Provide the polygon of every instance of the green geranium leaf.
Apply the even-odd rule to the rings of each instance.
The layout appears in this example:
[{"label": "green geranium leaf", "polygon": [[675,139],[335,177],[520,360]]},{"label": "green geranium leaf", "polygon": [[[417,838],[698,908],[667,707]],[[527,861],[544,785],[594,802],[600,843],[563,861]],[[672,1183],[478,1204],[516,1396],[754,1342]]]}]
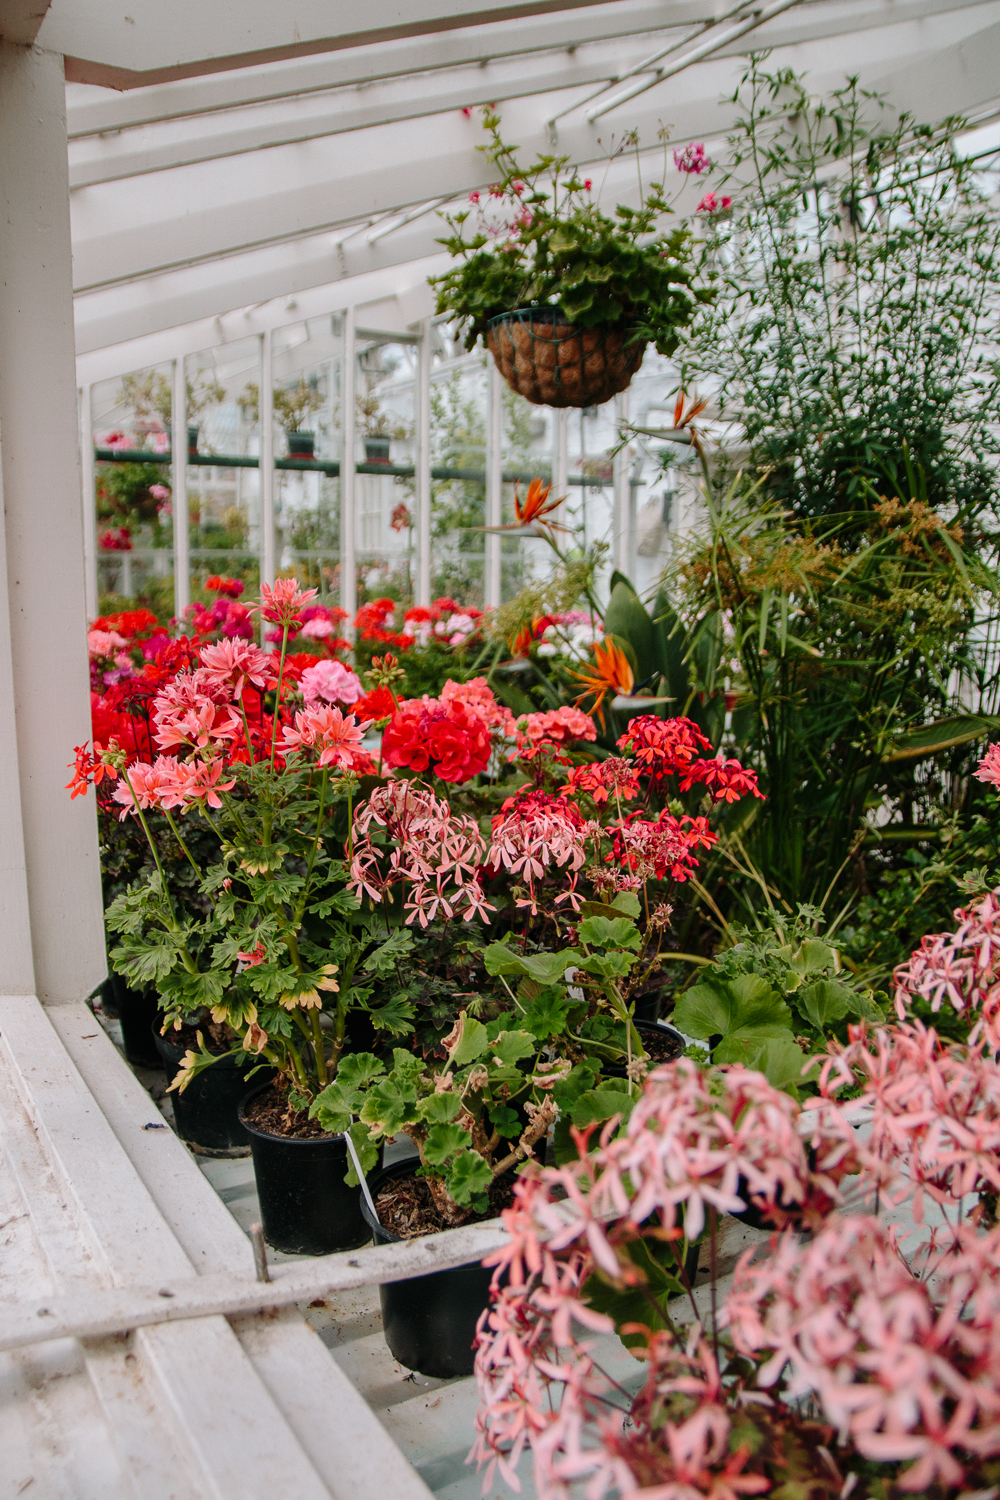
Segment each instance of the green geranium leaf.
[{"label": "green geranium leaf", "polygon": [[788,1031],[792,1018],[789,1008],[769,983],[758,975],[744,975],[728,980],[716,978],[704,980],[686,991],[675,1007],[673,1024],[688,1036],[703,1040],[715,1035],[725,1036],[739,1029],[763,1025],[776,1025]]},{"label": "green geranium leaf", "polygon": [[562,976],[567,966],[579,962],[579,955],[573,950],[523,955],[513,952],[506,944],[492,943],[484,950],[483,959],[487,972],[495,976],[516,976],[527,977],[547,986],[555,984]]},{"label": "green geranium leaf", "polygon": [[450,1054],[453,1064],[457,1067],[462,1067],[473,1061],[488,1048],[487,1026],[465,1013],[462,1020],[462,1029],[458,1040]]},{"label": "green geranium leaf", "polygon": [[472,1139],[468,1131],[452,1123],[433,1125],[428,1133],[424,1149],[424,1158],[429,1165],[442,1165],[457,1153],[471,1148]]},{"label": "green geranium leaf", "polygon": [[812,1026],[821,1031],[827,1026],[841,1020],[850,1013],[854,1013],[853,1001],[854,997],[848,987],[834,980],[824,979],[807,984],[795,994],[795,1006]]},{"label": "green geranium leaf", "polygon": [[638,949],[641,941],[640,935],[634,922],[626,917],[610,918],[603,916],[591,916],[584,919],[579,926],[579,940],[591,947]]},{"label": "green geranium leaf", "polygon": [[433,1124],[446,1124],[454,1121],[461,1112],[462,1102],[459,1094],[452,1092],[431,1095],[418,1104],[418,1112],[423,1120]]},{"label": "green geranium leaf", "polygon": [[[379,1147],[372,1139],[366,1126],[360,1122],[354,1122],[347,1131],[354,1145],[366,1176],[375,1169],[379,1161]],[[352,1157],[345,1181],[351,1187],[359,1186],[359,1181]]]},{"label": "green geranium leaf", "polygon": [[341,1058],[335,1081],[348,1089],[362,1088],[385,1073],[385,1065],[370,1053],[349,1053]]},{"label": "green geranium leaf", "polygon": [[537,1050],[537,1041],[532,1033],[522,1030],[502,1032],[491,1046],[491,1050],[499,1061],[508,1066],[512,1065],[524,1058],[534,1055]]},{"label": "green geranium leaf", "polygon": [[591,954],[579,960],[577,967],[599,978],[619,978],[628,973],[636,961],[636,957],[633,953],[624,952],[619,949],[603,954]]},{"label": "green geranium leaf", "polygon": [[641,911],[640,901],[634,891],[622,891],[617,894],[612,902],[612,906],[627,916],[638,919]]},{"label": "green geranium leaf", "polygon": [[624,1090],[619,1091],[606,1084],[600,1088],[589,1090],[581,1094],[571,1106],[570,1117],[572,1124],[580,1128],[605,1121],[616,1115],[621,1115],[623,1123],[628,1118],[636,1100]]},{"label": "green geranium leaf", "polygon": [[534,1000],[521,1018],[523,1026],[538,1040],[545,1040],[551,1036],[560,1034],[564,1030],[569,1012],[576,1003],[565,993],[550,989]]},{"label": "green geranium leaf", "polygon": [[489,1106],[489,1117],[494,1130],[506,1139],[514,1139],[520,1137],[523,1127],[522,1122],[513,1108],[506,1104],[496,1103]]},{"label": "green geranium leaf", "polygon": [[345,1087],[340,1081],[335,1081],[319,1093],[312,1102],[309,1108],[309,1116],[318,1120],[323,1130],[330,1133],[339,1134],[347,1130],[351,1122],[352,1116],[357,1112],[362,1097],[355,1091]]},{"label": "green geranium leaf", "polygon": [[450,1163],[445,1180],[448,1191],[459,1206],[472,1206],[479,1212],[485,1212],[489,1206],[488,1191],[492,1181],[492,1172],[485,1160],[472,1150],[462,1150]]},{"label": "green geranium leaf", "polygon": [[773,1086],[794,1094],[804,1079],[803,1070],[808,1059],[789,1034],[783,1037],[770,1037],[748,1033],[744,1036],[728,1038],[715,1049],[714,1060],[719,1063],[739,1063],[762,1072]]},{"label": "green geranium leaf", "polygon": [[828,945],[817,939],[810,939],[803,942],[798,950],[790,959],[790,966],[798,973],[804,975],[821,974],[830,972],[836,968],[836,956],[834,950]]},{"label": "green geranium leaf", "polygon": [[412,1082],[399,1083],[393,1077],[376,1083],[370,1090],[360,1112],[361,1121],[369,1125],[376,1126],[388,1138],[394,1137],[404,1126],[415,1118],[416,1088]]}]

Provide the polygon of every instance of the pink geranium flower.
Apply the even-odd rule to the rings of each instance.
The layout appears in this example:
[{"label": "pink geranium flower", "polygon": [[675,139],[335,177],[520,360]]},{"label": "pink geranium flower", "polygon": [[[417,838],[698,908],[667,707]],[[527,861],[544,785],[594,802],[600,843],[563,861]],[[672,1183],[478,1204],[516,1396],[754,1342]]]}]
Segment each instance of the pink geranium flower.
[{"label": "pink geranium flower", "polygon": [[226,639],[218,643],[203,646],[200,653],[201,677],[204,682],[228,688],[236,700],[240,698],[248,682],[260,690],[272,685],[274,680],[274,668],[272,658],[256,646],[240,639]]},{"label": "pink geranium flower", "polygon": [[283,627],[297,626],[299,611],[318,595],[318,589],[300,590],[296,579],[277,579],[273,586],[264,583],[260,585],[260,599],[249,607],[253,611],[259,612],[263,618]]},{"label": "pink geranium flower", "polygon": [[[322,660],[304,670],[301,680],[302,691],[307,705],[314,705],[320,700],[332,704],[337,703],[354,704],[364,695],[364,689],[359,677],[339,660]],[[325,622],[331,632],[334,628],[329,622]],[[306,625],[303,634],[310,628]]]},{"label": "pink geranium flower", "polygon": [[285,726],[279,749],[286,754],[295,752],[304,754],[318,750],[318,763],[322,766],[345,770],[353,770],[365,768],[370,758],[361,746],[366,726],[358,724],[353,715],[344,716],[340,709],[323,706],[308,708],[295,714],[294,726]]},{"label": "pink geranium flower", "polygon": [[974,774],[976,779],[994,786],[1000,786],[1000,741],[990,746]]}]

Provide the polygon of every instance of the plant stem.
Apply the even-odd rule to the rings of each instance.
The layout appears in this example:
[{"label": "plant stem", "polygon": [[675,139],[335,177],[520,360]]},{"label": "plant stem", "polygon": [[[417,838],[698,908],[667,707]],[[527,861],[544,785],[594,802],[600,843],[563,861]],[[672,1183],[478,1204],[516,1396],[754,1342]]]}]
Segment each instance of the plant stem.
[{"label": "plant stem", "polygon": [[289,631],[289,624],[286,620],[283,627],[278,679],[276,689],[274,712],[272,722],[272,741],[270,759],[270,765],[273,773],[276,749],[276,739],[279,716],[284,663],[286,654]]}]

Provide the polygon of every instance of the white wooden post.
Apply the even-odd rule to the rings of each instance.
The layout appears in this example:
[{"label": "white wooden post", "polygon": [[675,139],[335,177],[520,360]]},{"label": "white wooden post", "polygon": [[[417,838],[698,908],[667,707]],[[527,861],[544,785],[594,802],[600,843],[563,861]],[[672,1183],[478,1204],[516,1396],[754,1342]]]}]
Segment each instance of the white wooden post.
[{"label": "white wooden post", "polygon": [[[631,454],[629,444],[619,449],[613,460],[613,479],[614,513],[612,558],[614,566],[622,572],[628,574],[629,564],[630,490]],[[617,437],[623,424],[629,420],[629,393],[625,392],[615,397],[615,428]]]},{"label": "white wooden post", "polygon": [[93,453],[94,449],[92,387],[88,385],[82,388],[80,395],[80,442],[82,483],[81,488],[85,578],[85,597],[88,622],[98,615],[98,583],[96,515],[96,484]]},{"label": "white wooden post", "polygon": [[187,397],[185,359],[182,354],[174,362],[171,413],[172,480],[172,499],[174,554],[174,605],[176,617],[180,620],[190,601],[189,511],[187,488]]},{"label": "white wooden post", "polygon": [[568,487],[568,410],[564,408],[556,412],[556,459],[554,473],[554,498],[566,495]]},{"label": "white wooden post", "polygon": [[258,417],[260,432],[259,473],[260,478],[259,501],[259,562],[261,583],[274,584],[276,568],[274,441],[272,356],[272,330],[266,329],[261,338],[261,354],[259,384]]},{"label": "white wooden post", "polygon": [[[488,376],[487,387],[486,500],[485,509],[487,527],[496,527],[502,523],[502,393],[501,378],[491,357],[487,363]],[[484,578],[484,603],[486,608],[498,607],[501,602],[502,580],[501,536],[487,531],[485,539]]]},{"label": "white wooden post", "polygon": [[342,429],[343,449],[340,469],[341,563],[340,606],[347,612],[344,635],[353,640],[353,623],[357,608],[355,522],[356,473],[355,468],[356,421],[356,394],[355,312],[353,307],[348,307],[343,316],[343,332]]},{"label": "white wooden post", "polygon": [[0,43],[0,480],[3,500],[5,565],[0,573],[0,910],[0,993],[36,993],[49,1003],[85,997],[106,973],[94,794],[71,800],[65,789],[73,748],[90,738],[83,529],[77,496],[81,487],[74,339],[63,58],[37,49]]},{"label": "white wooden post", "polygon": [[418,563],[415,603],[427,608],[431,601],[431,508],[432,504],[431,467],[430,394],[432,326],[431,318],[422,322],[417,379],[417,397],[416,490]]}]

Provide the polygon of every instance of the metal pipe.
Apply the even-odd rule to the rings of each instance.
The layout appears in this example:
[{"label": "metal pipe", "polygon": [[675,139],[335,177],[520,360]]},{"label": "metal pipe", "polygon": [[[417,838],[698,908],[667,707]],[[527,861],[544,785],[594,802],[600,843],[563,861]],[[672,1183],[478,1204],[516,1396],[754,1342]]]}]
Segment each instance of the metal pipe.
[{"label": "metal pipe", "polygon": [[612,85],[648,71],[661,60],[733,16],[747,9],[752,0],[741,0],[718,16],[701,23],[693,30],[687,29],[684,36],[678,38],[667,46],[645,58],[622,73],[608,80],[586,98],[568,106],[545,121],[550,130],[562,118],[599,97]]},{"label": "metal pipe", "polygon": [[[114,463],[156,463],[166,465],[171,464],[171,454],[130,450],[122,451],[94,448],[95,461]],[[274,469],[323,473],[328,477],[339,477],[341,468],[340,461],[334,460],[276,458],[274,462]],[[188,466],[235,468],[258,468],[260,459],[252,456],[196,454],[187,458]],[[401,464],[356,462],[354,468],[356,473],[396,477],[414,477],[418,472],[415,464]],[[487,478],[487,470],[462,468],[444,465],[435,465],[430,468],[430,477],[435,480],[455,479],[483,483]],[[503,484],[518,481],[528,482],[537,476],[546,482],[550,475],[550,465],[543,463],[536,468],[516,469],[504,468],[501,476]],[[590,476],[567,474],[565,481],[566,485],[595,488],[606,487],[607,483]],[[689,438],[636,427],[637,432],[651,431],[651,435],[659,437],[673,437],[673,441],[684,442]]]},{"label": "metal pipe", "polygon": [[187,400],[185,359],[183,355],[174,360],[171,414],[171,438],[173,543],[174,563],[174,600],[175,616],[180,620],[190,601],[189,514],[187,487],[188,444],[187,439]]},{"label": "metal pipe", "polygon": [[273,380],[272,371],[272,330],[266,329],[261,336],[261,348],[258,416],[260,436],[259,555],[260,580],[273,585],[276,569],[274,482]]},{"label": "metal pipe", "polygon": [[340,519],[341,567],[339,605],[347,614],[344,632],[349,639],[353,634],[353,623],[357,608],[356,554],[355,541],[356,453],[356,367],[355,312],[353,307],[348,307],[343,314],[343,371],[341,395],[342,407],[342,462],[338,469],[340,480]]},{"label": "metal pipe", "polygon": [[[487,528],[496,527],[502,523],[502,389],[499,373],[492,359],[488,362],[487,393],[487,465],[486,474],[485,521]],[[484,552],[484,604],[486,608],[498,607],[501,602],[502,578],[502,541],[500,536],[487,531]]]},{"label": "metal pipe", "polygon": [[624,91],[602,105],[587,112],[587,120],[592,123],[615,108],[682,71],[692,64],[707,57],[795,5],[802,0],[774,0],[771,5],[720,35],[709,38],[666,69],[656,69],[655,76]]},{"label": "metal pipe", "polygon": [[416,397],[417,401],[416,501],[417,517],[417,570],[416,601],[419,606],[429,607],[431,600],[431,559],[430,555],[432,494],[430,385],[432,326],[432,319],[424,319],[422,326],[422,338],[419,350]]}]

